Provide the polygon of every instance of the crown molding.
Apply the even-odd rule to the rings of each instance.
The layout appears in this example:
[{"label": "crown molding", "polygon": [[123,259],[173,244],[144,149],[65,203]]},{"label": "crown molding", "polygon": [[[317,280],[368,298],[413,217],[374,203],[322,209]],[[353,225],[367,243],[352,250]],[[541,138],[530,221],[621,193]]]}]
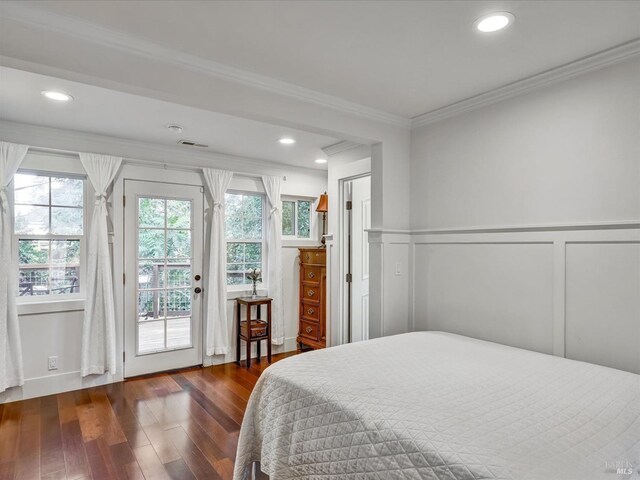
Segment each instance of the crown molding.
[{"label": "crown molding", "polygon": [[206,59],[157,44],[142,38],[113,30],[80,19],[45,11],[17,2],[4,2],[2,8],[3,19],[18,22],[42,30],[47,30],[123,52],[162,62],[244,85],[339,111],[365,119],[407,128],[411,127],[411,119],[363,105],[287,82]]},{"label": "crown molding", "polygon": [[92,152],[121,156],[129,160],[163,168],[171,166],[178,168],[196,169],[209,167],[220,168],[248,174],[289,175],[293,173],[301,173],[326,178],[327,173],[326,169],[313,169],[265,160],[231,155],[218,152],[204,152],[176,145],[164,145],[85,132],[0,120],[0,140],[28,145],[34,148],[57,150],[63,153]]},{"label": "crown molding", "polygon": [[411,124],[412,129],[420,127],[475,109],[513,97],[526,92],[560,82],[625,60],[640,54],[640,38],[620,45],[531,76],[489,91],[437,109],[413,118]]},{"label": "crown molding", "polygon": [[352,149],[357,148],[363,145],[355,142],[346,141],[342,141],[325,147],[322,147],[322,151],[328,156],[332,156]]}]

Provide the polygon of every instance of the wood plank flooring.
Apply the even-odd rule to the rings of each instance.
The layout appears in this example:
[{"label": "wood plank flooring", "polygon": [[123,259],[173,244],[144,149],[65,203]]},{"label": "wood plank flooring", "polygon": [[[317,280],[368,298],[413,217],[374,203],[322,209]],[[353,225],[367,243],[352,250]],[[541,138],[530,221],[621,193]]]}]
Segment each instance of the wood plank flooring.
[{"label": "wood plank flooring", "polygon": [[[0,405],[0,480],[109,479],[231,479],[232,475],[239,430],[249,396],[260,374],[269,365],[264,358],[260,363],[253,361],[250,369],[232,364],[203,368],[195,368],[148,376],[109,385]],[[274,356],[274,362],[295,353]]]}]

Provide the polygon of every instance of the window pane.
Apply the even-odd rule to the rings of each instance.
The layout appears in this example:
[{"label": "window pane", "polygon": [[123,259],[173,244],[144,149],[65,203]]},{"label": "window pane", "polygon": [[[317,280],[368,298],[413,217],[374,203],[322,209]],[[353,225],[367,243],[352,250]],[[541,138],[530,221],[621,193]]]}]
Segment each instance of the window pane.
[{"label": "window pane", "polygon": [[241,285],[246,283],[244,277],[244,273],[237,273],[233,272],[235,273],[228,273],[227,276],[227,285]]},{"label": "window pane", "polygon": [[78,293],[80,288],[79,282],[80,278],[80,240],[19,240],[19,296],[42,295],[60,295]]},{"label": "window pane", "polygon": [[51,233],[55,235],[82,235],[83,231],[83,208],[59,207],[51,207]]},{"label": "window pane", "polygon": [[245,262],[262,262],[262,244],[257,242],[255,243],[249,243],[245,244]]},{"label": "window pane", "polygon": [[76,178],[51,177],[51,201],[52,205],[83,207],[83,193],[84,183],[82,179]]},{"label": "window pane", "polygon": [[297,236],[303,238],[310,238],[311,201],[298,201],[297,220]]},{"label": "window pane", "polygon": [[167,200],[167,228],[190,228],[191,220],[191,202],[183,200]]},{"label": "window pane", "polygon": [[262,218],[262,196],[254,195],[244,195],[243,198],[243,214],[245,218],[250,219]]},{"label": "window pane", "polygon": [[163,199],[145,198],[139,198],[138,225],[141,227],[158,227],[163,228],[165,219],[165,204]]},{"label": "window pane", "polygon": [[191,317],[185,317],[183,318],[171,319],[167,321],[167,348],[178,348],[191,346]]},{"label": "window pane", "polygon": [[262,239],[262,218],[257,218],[255,219],[245,219],[244,224],[244,233],[243,238],[248,239]]},{"label": "window pane", "polygon": [[80,240],[53,240],[51,243],[51,259],[53,264],[63,264],[75,266],[79,266],[80,260]]},{"label": "window pane", "polygon": [[157,262],[143,260],[139,262],[138,285],[140,289],[159,288],[164,282],[164,264],[160,264]]},{"label": "window pane", "polygon": [[282,235],[289,236],[294,236],[294,220],[295,202],[291,201],[282,201]]},{"label": "window pane", "polygon": [[170,265],[167,271],[167,287],[191,286],[191,267],[188,265]]},{"label": "window pane", "polygon": [[139,321],[143,321],[160,318],[164,316],[164,313],[159,311],[159,291],[139,291],[138,296],[138,317]]},{"label": "window pane", "polygon": [[153,322],[144,322],[138,324],[138,353],[147,353],[166,348],[164,344],[165,325],[165,321],[155,321]]},{"label": "window pane", "polygon": [[180,289],[178,290],[171,290],[161,291],[160,297],[161,311],[166,305],[166,313],[167,317],[180,317],[191,316],[191,289]]},{"label": "window pane", "polygon": [[191,257],[191,230],[173,230],[171,231],[167,231],[167,257],[178,258],[187,257]]},{"label": "window pane", "polygon": [[244,263],[244,243],[235,243],[227,242],[227,264],[238,263]]},{"label": "window pane", "polygon": [[225,226],[226,238],[231,239],[241,239],[243,234],[242,221],[242,196],[237,194],[225,194]]},{"label": "window pane", "polygon": [[139,258],[163,258],[165,255],[165,245],[164,230],[143,229],[139,229],[139,237],[138,254]]},{"label": "window pane", "polygon": [[47,207],[20,205],[15,205],[15,233],[19,234],[40,235],[49,233],[49,208]]},{"label": "window pane", "polygon": [[34,204],[49,205],[49,176],[40,176],[32,174],[27,174],[17,173],[14,177],[14,200],[16,204]]},{"label": "window pane", "polygon": [[49,241],[45,240],[19,240],[19,265],[48,264],[49,254]]}]

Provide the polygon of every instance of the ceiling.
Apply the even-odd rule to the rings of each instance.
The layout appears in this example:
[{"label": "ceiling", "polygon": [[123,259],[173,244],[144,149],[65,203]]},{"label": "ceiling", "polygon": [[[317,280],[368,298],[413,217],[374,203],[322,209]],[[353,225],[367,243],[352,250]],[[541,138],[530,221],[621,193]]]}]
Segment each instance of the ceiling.
[{"label": "ceiling", "polygon": [[[517,1],[501,0],[479,1],[306,1],[302,2],[280,1],[181,1],[169,2],[131,1],[85,1],[21,2],[36,8],[94,23],[115,31],[129,34],[178,51],[287,82],[404,117],[414,117],[640,37],[640,1]],[[515,23],[503,32],[483,36],[472,29],[473,21],[487,12],[504,10],[516,15]],[[221,123],[214,121],[196,132],[211,144],[224,141],[217,133]],[[155,132],[158,126],[142,125],[150,135],[167,135]],[[167,106],[168,112],[158,124],[166,123],[168,113],[178,115]],[[8,111],[14,116],[20,114],[14,107]],[[322,140],[314,137],[309,147]],[[269,148],[268,155],[275,156],[276,152]],[[129,119],[119,119],[130,127]],[[126,128],[118,123],[112,129]],[[56,113],[43,112],[46,117]]]},{"label": "ceiling", "polygon": [[[171,103],[149,98],[4,67],[0,67],[0,119],[11,121],[86,132],[165,145],[175,145],[178,140],[185,139],[209,145],[205,151],[215,152],[309,168],[326,169],[326,165],[315,164],[314,159],[325,158],[322,148],[337,143],[340,139]],[[45,99],[40,92],[44,90],[57,90],[71,94],[74,98],[73,102],[63,104]],[[277,140],[283,136],[290,136],[296,140],[296,145],[281,145]],[[173,133],[165,127],[170,124],[177,124],[185,128],[181,134]]]}]

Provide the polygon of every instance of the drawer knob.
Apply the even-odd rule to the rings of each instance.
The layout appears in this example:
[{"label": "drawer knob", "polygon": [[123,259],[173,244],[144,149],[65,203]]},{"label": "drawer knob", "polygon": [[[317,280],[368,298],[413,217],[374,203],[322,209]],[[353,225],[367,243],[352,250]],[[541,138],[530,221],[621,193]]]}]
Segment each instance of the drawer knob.
[{"label": "drawer knob", "polygon": [[307,326],[305,330],[307,334],[308,333],[311,333],[313,329],[311,327]]},{"label": "drawer knob", "polygon": [[316,275],[312,272],[309,272],[308,277],[310,278],[314,278],[315,276]]},{"label": "drawer knob", "polygon": [[310,260],[310,254],[307,253],[306,255],[306,259],[307,261]]},{"label": "drawer knob", "polygon": [[308,310],[308,314],[311,315],[312,315],[316,312],[315,311],[313,308],[309,308]]},{"label": "drawer knob", "polygon": [[315,291],[313,290],[309,290],[308,292],[308,296],[311,297],[313,297],[315,295]]}]

